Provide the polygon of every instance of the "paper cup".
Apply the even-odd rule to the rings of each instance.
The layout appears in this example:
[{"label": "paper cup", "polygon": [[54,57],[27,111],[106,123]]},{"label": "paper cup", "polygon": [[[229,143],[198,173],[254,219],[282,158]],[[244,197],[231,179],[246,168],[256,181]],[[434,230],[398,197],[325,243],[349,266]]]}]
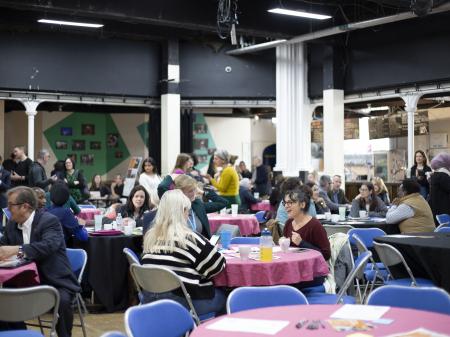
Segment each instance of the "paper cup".
[{"label": "paper cup", "polygon": [[289,238],[281,237],[279,240],[279,244],[282,251],[282,252],[287,253],[289,250],[290,244],[290,240]]},{"label": "paper cup", "polygon": [[232,204],[231,207],[231,213],[234,217],[235,216],[238,214],[238,204]]},{"label": "paper cup", "polygon": [[243,246],[239,246],[239,252],[241,260],[248,260],[251,250],[251,246],[249,245],[241,245]]},{"label": "paper cup", "polygon": [[254,192],[254,197],[255,199],[259,199],[260,196],[259,192]]},{"label": "paper cup", "polygon": [[126,226],[124,226],[124,234],[127,235],[132,235],[133,231],[133,227],[128,225]]},{"label": "paper cup", "polygon": [[363,210],[360,210],[359,213],[359,217],[362,218],[366,218],[367,216],[367,211]]},{"label": "paper cup", "polygon": [[111,224],[104,224],[104,230],[112,230],[113,229],[113,225]]}]

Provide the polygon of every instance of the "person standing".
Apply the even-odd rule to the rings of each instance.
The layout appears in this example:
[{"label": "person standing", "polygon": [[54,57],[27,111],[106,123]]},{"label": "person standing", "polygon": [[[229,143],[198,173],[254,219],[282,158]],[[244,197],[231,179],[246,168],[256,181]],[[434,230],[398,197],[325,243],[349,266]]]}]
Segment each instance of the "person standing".
[{"label": "person standing", "polygon": [[420,194],[426,199],[428,198],[429,190],[430,188],[426,173],[432,171],[431,167],[427,165],[427,159],[425,153],[421,150],[415,151],[415,164],[411,167],[410,172],[410,177],[418,182],[420,186]]},{"label": "person standing", "polygon": [[253,162],[255,169],[253,173],[252,180],[256,192],[259,192],[260,196],[270,195],[271,191],[270,173],[268,167],[262,163],[262,159],[258,157],[254,157]]},{"label": "person standing", "polygon": [[16,164],[14,168],[11,172],[11,179],[13,187],[20,186],[28,186],[28,177],[33,161],[25,155],[25,146],[17,146],[13,148],[14,157],[15,155]]},{"label": "person standing", "polygon": [[57,179],[56,175],[48,178],[44,167],[48,162],[50,158],[50,154],[47,149],[43,149],[39,151],[36,161],[32,164],[29,176],[29,187],[38,187],[42,189],[46,192],[50,189],[48,186],[54,183]]},{"label": "person standing", "polygon": [[430,183],[430,204],[433,214],[433,215],[436,220],[436,215],[445,214],[450,214],[450,154],[446,153],[439,153],[431,162],[431,167],[434,171],[431,176]]},{"label": "person standing", "polygon": [[65,179],[70,190],[70,193],[77,203],[82,203],[85,199],[89,197],[89,193],[84,193],[87,189],[86,182],[84,177],[81,171],[75,169],[75,164],[71,158],[67,158],[65,161]]},{"label": "person standing", "polygon": [[139,184],[145,188],[150,196],[151,199],[157,193],[158,186],[161,182],[161,178],[158,174],[157,170],[156,161],[152,157],[148,157],[143,161],[142,168],[142,172],[139,178]]},{"label": "person standing", "polygon": [[243,180],[245,178],[252,179],[252,173],[248,170],[244,161],[241,161],[239,164],[239,173],[241,176]]},{"label": "person standing", "polygon": [[0,208],[6,208],[7,206],[7,198],[6,193],[11,187],[11,183],[10,172],[3,167],[2,164],[2,158],[0,155]]}]

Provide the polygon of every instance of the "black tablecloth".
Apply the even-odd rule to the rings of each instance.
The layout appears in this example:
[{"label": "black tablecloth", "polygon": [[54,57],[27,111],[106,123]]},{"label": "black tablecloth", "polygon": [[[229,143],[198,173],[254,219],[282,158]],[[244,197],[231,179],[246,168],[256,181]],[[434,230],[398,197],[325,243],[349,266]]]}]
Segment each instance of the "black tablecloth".
[{"label": "black tablecloth", "polygon": [[142,253],[142,236],[121,236],[90,236],[88,242],[77,242],[75,246],[85,249],[88,255],[87,275],[88,281],[98,300],[105,308],[107,312],[111,312],[123,310],[128,307],[129,299],[129,279],[128,275],[129,271],[129,267],[128,262],[123,252],[123,248],[129,248],[139,255]]},{"label": "black tablecloth", "polygon": [[[415,277],[421,277],[430,279],[438,286],[450,292],[450,233],[432,233],[404,234],[410,237],[391,237],[387,236],[375,238],[376,242],[389,244],[395,247],[401,252],[412,271]],[[402,277],[405,275],[397,275],[393,269],[392,271],[395,277]]]},{"label": "black tablecloth", "polygon": [[387,233],[388,234],[396,234],[400,233],[399,229],[397,224],[388,224],[385,222],[374,221],[369,219],[370,220],[344,220],[346,221],[333,222],[329,220],[321,220],[319,221],[323,224],[336,225],[349,225],[355,228],[377,228],[381,229]]}]

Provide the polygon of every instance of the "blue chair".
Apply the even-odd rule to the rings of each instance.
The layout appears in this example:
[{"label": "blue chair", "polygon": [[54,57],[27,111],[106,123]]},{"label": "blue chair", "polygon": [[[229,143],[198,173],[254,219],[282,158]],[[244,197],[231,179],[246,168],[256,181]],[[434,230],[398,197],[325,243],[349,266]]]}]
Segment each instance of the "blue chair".
[{"label": "blue chair", "polygon": [[[87,262],[87,253],[82,249],[75,249],[67,248],[66,253],[73,272],[77,278],[79,284],[81,284],[84,272]],[[80,293],[78,292],[75,298],[78,312],[80,321],[80,324],[74,324],[74,326],[79,326],[82,328],[83,336],[87,337],[84,321],[83,312],[86,313],[87,311],[84,301]]]},{"label": "blue chair", "polygon": [[[385,281],[384,283],[387,285],[416,286],[414,287],[423,286],[427,286],[431,287],[435,286],[431,280],[422,278],[415,278],[411,270],[400,251],[391,245],[374,242],[375,249],[384,265],[385,265],[390,275],[391,279]],[[402,265],[406,271],[410,277],[406,278],[395,279],[388,267]]]},{"label": "blue chair", "polygon": [[[58,318],[58,311],[60,298],[58,292],[54,287],[48,286],[37,286],[35,287],[12,289],[0,289],[0,321],[9,322],[21,322],[33,319],[52,311],[52,319],[50,329],[50,337],[56,337],[56,325]],[[0,337],[44,337],[41,325],[41,333],[33,330],[26,330],[6,331],[0,332]]]},{"label": "blue chair", "polygon": [[441,215],[436,215],[436,218],[440,226],[441,225],[446,224],[448,227],[450,224],[450,215],[446,214],[439,214]]},{"label": "blue chair", "polygon": [[356,299],[352,296],[346,296],[347,289],[352,285],[355,279],[362,279],[364,276],[364,270],[368,261],[371,258],[372,254],[369,250],[360,254],[356,260],[355,265],[352,270],[347,277],[343,285],[337,294],[314,293],[308,294],[306,296],[309,304],[338,304],[342,303],[347,304],[356,304]]},{"label": "blue chair", "polygon": [[246,244],[259,245],[260,241],[260,237],[233,237],[231,240],[230,244]]},{"label": "blue chair", "polygon": [[258,222],[259,223],[261,224],[266,222],[268,220],[265,217],[266,211],[257,211],[259,212],[255,213],[255,216]]},{"label": "blue chair", "polygon": [[395,286],[391,285],[389,286],[383,286],[373,291],[369,296],[367,300],[367,305],[372,305],[391,306],[429,311],[450,315],[450,295],[440,288],[432,287],[415,287]]},{"label": "blue chair", "polygon": [[[138,256],[134,251],[130,249],[125,247],[123,250],[123,252],[125,255],[130,266],[133,264],[135,264],[142,265]],[[133,274],[131,274],[132,277],[134,282],[138,297],[139,301],[139,303],[143,303],[143,295],[139,286]]]},{"label": "blue chair", "polygon": [[450,228],[449,226],[441,225],[437,228],[436,228],[435,232],[446,233],[450,233]]},{"label": "blue chair", "polygon": [[[373,249],[373,241],[375,237],[383,236],[388,235],[384,231],[378,228],[352,228],[348,233],[349,237],[349,241],[352,246],[357,246],[357,244],[353,237],[354,234],[356,234],[362,243],[363,243],[367,250]],[[374,269],[373,264],[373,258],[372,261],[367,264],[366,269]],[[377,264],[378,269],[386,269],[382,262]]]},{"label": "blue chair", "polygon": [[231,292],[227,300],[227,304],[226,305],[228,314],[246,310],[277,306],[308,304],[306,297],[297,289],[293,287],[285,285],[279,285],[275,286],[255,287],[241,287],[236,289]]},{"label": "blue chair", "polygon": [[103,337],[127,337],[127,336],[120,332],[116,331],[110,331],[112,332],[108,332],[100,336]]},{"label": "blue chair", "polygon": [[195,325],[193,320],[188,310],[178,303],[172,300],[160,300],[152,303],[132,307],[126,310],[125,315],[125,325],[126,331],[129,337],[177,337],[182,336],[193,329]]}]

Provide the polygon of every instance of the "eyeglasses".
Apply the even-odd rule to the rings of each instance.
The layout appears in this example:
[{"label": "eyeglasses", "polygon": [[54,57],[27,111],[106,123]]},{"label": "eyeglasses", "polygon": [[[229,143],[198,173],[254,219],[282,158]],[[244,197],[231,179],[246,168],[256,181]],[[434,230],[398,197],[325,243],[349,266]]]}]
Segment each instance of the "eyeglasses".
[{"label": "eyeglasses", "polygon": [[283,206],[291,206],[297,202],[295,201],[290,201],[292,200],[286,201],[282,200],[284,201],[281,202]]},{"label": "eyeglasses", "polygon": [[25,204],[23,203],[8,203],[8,208],[10,208],[14,206],[17,206]]},{"label": "eyeglasses", "polygon": [[360,188],[359,191],[362,192],[366,192],[370,190],[366,188],[365,188]]}]

